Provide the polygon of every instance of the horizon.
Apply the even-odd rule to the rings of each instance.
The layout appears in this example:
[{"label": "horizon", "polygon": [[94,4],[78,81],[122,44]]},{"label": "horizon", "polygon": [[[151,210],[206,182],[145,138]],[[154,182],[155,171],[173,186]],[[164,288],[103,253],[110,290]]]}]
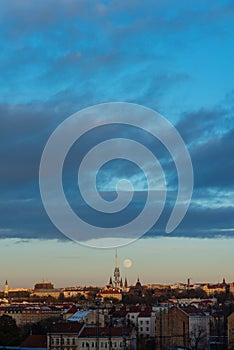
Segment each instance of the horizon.
[{"label": "horizon", "polygon": [[[0,284],[3,288],[6,280],[8,281],[9,288],[33,288],[36,283],[44,280],[53,283],[56,288],[76,286],[103,286],[108,283],[110,276],[113,276],[115,264],[115,249],[101,250],[94,248],[85,248],[74,242],[59,243],[64,247],[67,243],[72,253],[71,255],[53,255],[53,259],[46,254],[50,252],[50,247],[46,241],[44,243],[44,254],[39,258],[34,256],[35,263],[32,265],[37,267],[37,280],[33,273],[29,274],[27,269],[31,271],[31,267],[28,265],[27,260],[21,263],[26,270],[19,270],[17,274],[17,278],[11,278],[10,274],[5,274],[5,277]],[[180,272],[180,278],[174,278],[174,270],[172,271],[173,275],[168,272],[166,278],[163,273],[156,270],[154,278],[146,277],[150,274],[144,271],[144,266],[148,266],[149,261],[144,261],[143,267],[137,258],[134,245],[129,253],[128,246],[118,249],[118,256],[120,272],[122,279],[126,277],[129,285],[135,285],[138,276],[142,284],[167,284],[186,283],[189,277],[192,284],[201,283],[208,283],[212,284],[221,283],[225,277],[226,283],[230,283],[234,282],[234,277],[232,271],[226,269],[232,261],[232,247],[230,244],[229,249],[229,260],[226,259],[225,263],[219,271],[206,271],[201,274],[196,266],[193,271],[193,274],[189,273]],[[165,239],[157,239],[161,242],[157,248],[153,248],[149,238],[149,245],[146,244],[143,248],[152,256],[155,251],[160,252],[160,259],[158,256],[158,261],[162,261],[165,252],[176,252],[180,255],[181,251],[188,250],[188,256],[199,247],[199,243],[197,239],[186,239],[188,240],[174,238],[174,244],[169,237]],[[93,259],[96,270],[91,269],[87,270],[87,277],[80,276],[76,278],[76,274],[79,276],[78,272],[75,268],[74,261],[81,265],[80,270],[85,268],[87,256],[83,250],[96,252],[96,254],[92,254]],[[47,263],[54,259],[58,262],[58,270],[54,271],[54,266],[43,275]],[[132,264],[131,267],[125,267],[123,261],[130,258]],[[15,245],[19,244],[24,246],[24,250],[26,251],[29,243],[19,242],[15,241]],[[103,269],[110,272],[106,274],[100,272],[100,277],[97,277],[97,271],[103,271]],[[35,261],[44,262],[45,265],[37,266]],[[77,244],[80,249],[81,255],[77,255]],[[207,248],[203,247],[203,254],[207,255]],[[220,240],[223,244],[226,245],[225,240]],[[213,255],[214,263],[217,255]],[[178,261],[179,265],[183,264],[183,261]],[[209,250],[213,251],[212,243]],[[63,271],[65,277],[60,277]],[[35,252],[29,257],[32,259]],[[212,242],[208,240],[208,246]],[[69,267],[70,269],[69,273],[66,272]],[[137,243],[142,246],[139,240]],[[217,243],[213,240],[213,245]],[[169,272],[171,268],[167,266]],[[182,240],[184,244],[181,247]],[[10,246],[13,246],[11,241]],[[97,269],[98,263],[100,264]]]}]

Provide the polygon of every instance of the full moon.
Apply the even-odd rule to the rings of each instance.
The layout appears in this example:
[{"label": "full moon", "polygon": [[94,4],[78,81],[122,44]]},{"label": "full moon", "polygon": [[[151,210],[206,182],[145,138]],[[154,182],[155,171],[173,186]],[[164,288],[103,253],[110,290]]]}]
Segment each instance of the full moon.
[{"label": "full moon", "polygon": [[124,267],[126,268],[130,268],[132,265],[132,261],[129,259],[125,259],[124,262]]}]

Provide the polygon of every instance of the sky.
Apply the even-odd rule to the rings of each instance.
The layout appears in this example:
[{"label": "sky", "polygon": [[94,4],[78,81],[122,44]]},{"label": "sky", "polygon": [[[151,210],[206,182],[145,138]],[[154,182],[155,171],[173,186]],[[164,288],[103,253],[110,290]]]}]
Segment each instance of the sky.
[{"label": "sky", "polygon": [[[92,223],[107,227],[113,224],[117,226],[138,215],[144,203],[147,191],[145,178],[140,169],[130,162],[118,160],[108,163],[101,168],[97,176],[97,187],[103,197],[111,201],[116,194],[115,189],[116,182],[123,178],[132,182],[137,192],[130,206],[120,215],[104,215],[90,210],[83,202],[77,187],[77,167],[89,149],[108,137],[133,137],[152,151],[156,149],[159,161],[165,172],[168,188],[167,202],[159,220],[141,239],[118,249],[121,273],[133,284],[139,276],[143,283],[160,283],[185,282],[188,277],[194,282],[219,281],[224,277],[229,281],[234,281],[232,248],[234,243],[234,157],[234,83],[234,34],[233,30],[234,6],[232,1],[149,1],[131,0],[127,1],[67,0],[0,0],[0,143],[0,259],[1,269],[0,290],[7,278],[10,287],[32,287],[34,283],[43,279],[52,281],[56,286],[83,285],[105,285],[114,270],[115,249],[100,249],[84,246],[86,238],[79,244],[70,240],[52,224],[43,206],[39,188],[39,170],[41,157],[46,143],[53,131],[73,113],[97,104],[112,102],[125,102],[137,104],[153,109],[165,117],[179,132],[190,154],[193,166],[194,178],[193,196],[187,214],[176,230],[169,234],[164,231],[175,197],[178,177],[170,155],[160,143],[144,133],[121,126],[113,128],[104,127],[94,133],[86,133],[83,144],[75,143],[65,160],[63,181],[64,189],[74,211],[85,220],[92,218]],[[132,266],[128,269],[123,266],[124,259],[132,259]]]}]

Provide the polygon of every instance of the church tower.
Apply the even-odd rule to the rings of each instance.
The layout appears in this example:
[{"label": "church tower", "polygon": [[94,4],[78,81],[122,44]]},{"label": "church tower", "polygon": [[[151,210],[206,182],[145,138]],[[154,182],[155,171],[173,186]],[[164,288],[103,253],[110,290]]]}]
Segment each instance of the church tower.
[{"label": "church tower", "polygon": [[115,264],[114,275],[114,286],[116,287],[120,287],[120,272],[118,264],[118,260],[117,249],[116,250]]},{"label": "church tower", "polygon": [[6,280],[4,288],[4,296],[7,297],[8,297],[9,289],[8,283],[7,280]]}]

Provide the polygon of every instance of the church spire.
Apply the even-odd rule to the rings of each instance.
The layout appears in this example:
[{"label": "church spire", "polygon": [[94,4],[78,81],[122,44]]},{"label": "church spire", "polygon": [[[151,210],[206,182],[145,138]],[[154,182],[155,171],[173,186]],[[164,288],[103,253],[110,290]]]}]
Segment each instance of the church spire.
[{"label": "church spire", "polygon": [[110,277],[109,284],[109,286],[113,287],[111,286],[113,286],[112,277]]},{"label": "church spire", "polygon": [[8,281],[6,280],[4,288],[4,296],[6,296],[7,298],[9,290]]},{"label": "church spire", "polygon": [[118,268],[118,261],[117,248],[116,249],[115,262],[115,267]]},{"label": "church spire", "polygon": [[114,277],[114,283],[115,287],[120,287],[120,272],[118,264],[118,257],[117,250],[116,248],[115,262]]}]

